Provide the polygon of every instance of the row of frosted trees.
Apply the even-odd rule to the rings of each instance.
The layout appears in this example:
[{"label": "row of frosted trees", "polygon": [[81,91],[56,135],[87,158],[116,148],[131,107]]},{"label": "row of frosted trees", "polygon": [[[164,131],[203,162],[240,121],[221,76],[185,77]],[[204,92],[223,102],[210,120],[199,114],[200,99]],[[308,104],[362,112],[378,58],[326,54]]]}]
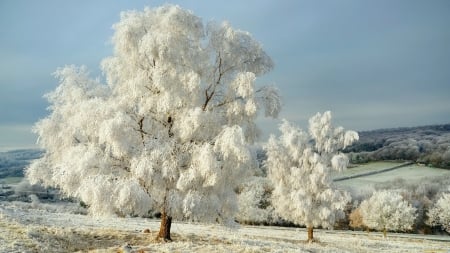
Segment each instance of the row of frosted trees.
[{"label": "row of frosted trees", "polygon": [[[311,234],[309,238],[312,239],[312,227],[347,229],[351,227],[355,229],[371,229],[381,231],[386,235],[387,231],[415,231],[429,233],[428,229],[442,230],[450,232],[450,206],[448,189],[441,186],[435,189],[426,185],[416,186],[414,191],[409,191],[407,184],[391,185],[385,189],[381,188],[372,192],[361,189],[364,193],[347,195],[345,200],[335,201],[335,205],[323,204],[316,200],[313,205],[308,204],[309,199],[316,193],[308,193],[308,196],[303,196],[301,201],[291,197],[296,191],[304,192],[312,186],[316,187],[321,183],[315,183],[308,185],[308,178],[314,177],[315,172],[308,172],[302,165],[302,173],[307,174],[299,177],[288,173],[282,173],[288,177],[281,179],[286,182],[293,181],[293,186],[286,190],[285,194],[280,195],[276,193],[277,187],[270,172],[267,176],[264,170],[267,166],[263,166],[261,170],[257,171],[254,177],[241,187],[239,197],[240,209],[237,218],[240,223],[254,224],[299,225],[308,227],[307,219],[316,219],[316,223],[308,228]],[[334,188],[330,182],[327,192]],[[322,213],[333,213],[333,216],[326,216]],[[277,165],[282,169],[287,166]],[[283,210],[291,211],[284,214]],[[266,159],[270,160],[270,153]],[[299,214],[306,214],[308,215],[300,216]],[[327,197],[328,201],[333,198]],[[301,202],[306,200],[307,204]],[[336,204],[341,204],[338,208]],[[350,195],[354,198],[352,201]]]},{"label": "row of frosted trees", "polygon": [[375,229],[383,232],[386,238],[387,231],[409,231],[413,229],[414,225],[424,222],[429,226],[444,230],[450,233],[450,206],[449,202],[450,198],[450,193],[442,193],[433,205],[429,207],[421,221],[418,220],[419,216],[419,210],[415,207],[407,200],[402,196],[401,191],[382,190],[374,192],[371,197],[361,202],[358,208],[353,210],[349,217],[350,225],[355,228],[362,228]]},{"label": "row of frosted trees", "polygon": [[[360,203],[347,203],[346,207],[343,211],[345,215],[340,216],[341,220],[336,220],[326,228],[331,228],[346,229],[350,227],[354,229],[361,229],[382,231],[386,238],[387,231],[411,231],[422,229],[424,225],[439,231],[445,231],[450,233],[450,193],[444,192],[438,194],[434,203],[432,203],[425,209],[412,204],[410,200],[404,196],[404,190],[399,189],[395,190],[386,190],[374,191],[371,196],[365,199]],[[273,206],[270,198],[273,187],[267,179],[263,177],[254,177],[250,184],[246,184],[239,196],[240,209],[236,219],[241,223],[252,224],[287,225],[297,224],[302,226],[306,224],[302,221],[296,222],[292,219],[286,221],[286,217],[277,212]],[[315,206],[311,210],[319,210]]]},{"label": "row of frosted trees", "polygon": [[[177,6],[167,5],[159,8],[122,12],[120,21],[113,26],[115,33],[112,39],[114,50],[113,55],[103,60],[101,65],[105,78],[91,78],[85,67],[66,66],[55,73],[60,85],[46,96],[50,104],[50,115],[36,123],[35,131],[39,136],[39,142],[46,155],[31,164],[26,173],[30,182],[58,188],[66,195],[80,199],[87,204],[92,215],[146,215],[151,209],[161,212],[161,223],[158,238],[171,241],[170,230],[173,219],[210,222],[233,223],[239,206],[236,190],[241,186],[247,184],[257,163],[256,154],[250,145],[257,140],[259,131],[255,123],[258,114],[276,118],[282,106],[277,88],[257,84],[257,78],[272,69],[274,63],[249,33],[232,28],[228,23],[205,23],[191,12]],[[350,195],[332,187],[330,170],[344,170],[349,160],[339,151],[359,138],[355,132],[332,127],[330,112],[311,117],[309,130],[304,132],[286,121],[281,126],[282,135],[278,138],[272,137],[266,145],[268,178],[273,185],[272,206],[285,219],[308,227],[309,240],[313,240],[313,226],[331,227],[342,214]]]}]

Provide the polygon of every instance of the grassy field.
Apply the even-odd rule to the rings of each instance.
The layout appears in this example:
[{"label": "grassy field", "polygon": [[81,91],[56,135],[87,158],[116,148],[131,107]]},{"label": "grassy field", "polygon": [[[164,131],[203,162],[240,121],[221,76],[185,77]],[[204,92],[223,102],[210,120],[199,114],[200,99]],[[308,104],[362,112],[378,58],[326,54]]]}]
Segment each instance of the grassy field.
[{"label": "grassy field", "polygon": [[[154,240],[159,226],[159,220],[133,218],[93,217],[80,214],[80,207],[73,203],[27,203],[15,202],[0,202],[0,252],[124,252],[123,245],[131,244],[133,252],[295,252],[448,252],[450,248],[450,237],[444,236],[401,234],[389,233],[387,239],[382,237],[382,233],[373,232],[369,234],[364,232],[315,230],[315,237],[320,242],[311,244],[305,242],[307,231],[301,228],[242,226],[238,229],[225,227],[214,224],[193,224],[175,221],[172,228],[174,243],[161,243]],[[394,170],[372,175],[354,178],[337,182],[338,187],[352,188],[358,191],[372,188],[379,184],[387,184],[400,180],[419,185],[425,182],[435,183],[444,178],[450,178],[450,170],[439,169],[415,165],[409,165]],[[375,162],[351,168],[338,176],[352,176],[394,167],[402,164],[393,162]],[[0,179],[2,184],[14,184],[20,182],[20,176]],[[150,234],[141,233],[146,228],[150,228]]]},{"label": "grassy field", "polygon": [[[314,235],[318,242],[314,243],[306,243],[307,233],[306,229],[302,228],[264,226],[252,226],[226,227],[216,224],[188,223],[175,221],[172,225],[172,237],[175,241],[167,244],[153,240],[158,232],[159,220],[136,218],[96,217],[76,214],[69,207],[62,210],[54,204],[38,204],[18,202],[0,202],[0,252],[177,252],[206,252],[241,252],[245,253],[256,252],[387,252],[447,252],[450,248],[450,238],[446,236],[437,236],[388,233],[388,238],[383,238],[382,233],[372,232],[335,231],[315,229]],[[126,244],[131,244],[131,251],[122,250]],[[149,229],[150,233],[143,233],[143,229]]]},{"label": "grassy field", "polygon": [[403,162],[390,162],[380,161],[378,162],[372,162],[364,164],[358,165],[354,167],[349,168],[341,173],[338,174],[337,177],[351,176],[359,174],[361,174],[374,171],[379,171],[388,168],[394,167],[403,164]]},{"label": "grassy field", "polygon": [[[416,184],[418,185],[427,182],[431,183],[446,178],[450,178],[450,170],[417,165],[413,164],[390,171],[372,175],[354,178],[347,180],[336,182],[338,187],[351,188],[355,190],[362,189],[373,189],[378,184],[388,184],[391,182],[399,181],[401,180],[410,184]],[[373,171],[383,170],[384,169],[401,165],[401,163],[389,162],[373,162],[348,169],[340,175],[335,175],[336,177],[351,176],[362,174]]]},{"label": "grassy field", "polygon": [[20,182],[23,178],[24,177],[7,177],[5,178],[0,178],[0,184],[16,184]]}]

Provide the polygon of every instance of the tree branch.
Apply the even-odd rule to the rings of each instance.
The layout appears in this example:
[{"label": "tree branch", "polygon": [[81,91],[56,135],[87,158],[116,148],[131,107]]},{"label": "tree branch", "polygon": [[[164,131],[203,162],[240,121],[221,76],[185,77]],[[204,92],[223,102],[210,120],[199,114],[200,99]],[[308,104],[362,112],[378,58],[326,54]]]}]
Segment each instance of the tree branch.
[{"label": "tree branch", "polygon": [[[216,88],[220,83],[223,76],[228,70],[222,72],[222,59],[220,56],[220,51],[218,54],[218,67],[214,70],[217,71],[218,69],[219,75],[216,81],[216,82],[211,83],[205,91],[205,102],[202,107],[202,110],[205,111],[208,105],[215,93],[216,89]],[[209,93],[209,90],[212,89],[211,93]]]},{"label": "tree branch", "polygon": [[142,143],[144,146],[144,134],[146,134],[148,133],[144,131],[143,128],[143,122],[145,118],[146,117],[141,117],[141,118],[138,123],[139,125],[139,131],[141,135]]}]

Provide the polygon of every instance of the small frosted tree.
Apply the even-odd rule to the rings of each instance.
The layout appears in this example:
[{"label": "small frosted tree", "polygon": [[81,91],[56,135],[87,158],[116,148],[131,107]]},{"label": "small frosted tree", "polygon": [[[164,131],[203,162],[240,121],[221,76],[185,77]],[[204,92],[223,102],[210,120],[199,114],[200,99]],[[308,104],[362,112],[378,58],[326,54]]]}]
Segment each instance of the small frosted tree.
[{"label": "small frosted tree", "polygon": [[362,216],[363,222],[368,228],[376,229],[383,232],[385,238],[388,230],[393,231],[403,231],[411,229],[417,216],[416,209],[403,199],[399,192],[383,190],[385,191],[377,191],[368,199],[363,201],[360,206],[360,212]]},{"label": "small frosted tree", "polygon": [[276,217],[274,217],[274,211],[270,201],[270,197],[272,190],[272,186],[270,181],[267,177],[259,176],[254,176],[250,178],[238,188],[239,192],[238,196],[239,210],[236,218],[239,222],[252,224],[255,223],[270,223],[276,221]]},{"label": "small frosted tree", "polygon": [[36,124],[35,130],[39,137],[39,143],[46,151],[45,155],[30,166],[26,173],[31,182],[60,188],[67,195],[79,198],[87,204],[94,215],[138,215],[145,214],[150,210],[160,210],[162,218],[158,238],[170,241],[170,229],[172,218],[212,222],[232,222],[237,209],[236,187],[242,183],[251,168],[256,165],[255,155],[247,145],[259,136],[255,122],[259,109],[263,108],[266,116],[276,116],[281,108],[277,90],[270,86],[256,87],[255,81],[257,77],[269,71],[273,65],[271,59],[249,33],[234,29],[227,23],[210,23],[206,25],[194,14],[177,6],[167,5],[162,7],[122,13],[120,22],[114,25],[115,33],[113,37],[114,55],[102,61],[102,68],[106,78],[106,85],[98,79],[90,78],[86,68],[71,66],[59,69],[56,73],[61,85],[46,96],[50,103],[50,115]]},{"label": "small frosted tree", "polygon": [[346,131],[341,127],[334,128],[331,124],[331,114],[329,111],[322,114],[318,113],[309,120],[309,132],[307,133],[285,121],[280,126],[281,135],[278,139],[272,136],[266,146],[267,154],[266,165],[268,169],[268,176],[274,184],[274,190],[272,194],[272,203],[280,216],[293,223],[306,226],[308,230],[308,241],[313,241],[313,228],[320,226],[328,228],[332,228],[336,220],[344,216],[343,210],[351,198],[348,193],[334,189],[330,173],[334,170],[341,171],[347,168],[348,162],[347,156],[338,152],[358,139],[358,134],[353,131]]},{"label": "small frosted tree", "polygon": [[443,193],[442,195],[436,202],[433,206],[427,213],[428,217],[427,224],[431,225],[432,226],[439,226],[443,229],[449,233],[450,233],[450,193]]}]

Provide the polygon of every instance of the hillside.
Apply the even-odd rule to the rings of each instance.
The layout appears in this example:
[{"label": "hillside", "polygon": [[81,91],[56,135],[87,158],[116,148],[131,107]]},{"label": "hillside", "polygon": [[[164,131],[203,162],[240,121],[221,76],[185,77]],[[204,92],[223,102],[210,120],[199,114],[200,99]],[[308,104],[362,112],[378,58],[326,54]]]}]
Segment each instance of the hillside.
[{"label": "hillside", "polygon": [[443,125],[438,125],[404,128],[384,129],[369,131],[365,131],[359,132],[360,140],[345,150],[353,163],[364,163],[370,161],[395,160],[407,160],[443,168],[450,168],[450,123]]},{"label": "hillside", "polygon": [[28,166],[31,160],[39,158],[42,156],[43,152],[42,150],[34,149],[27,149],[23,150],[16,150],[4,152],[0,152],[0,178],[13,177],[23,177],[23,171],[26,166]]}]

